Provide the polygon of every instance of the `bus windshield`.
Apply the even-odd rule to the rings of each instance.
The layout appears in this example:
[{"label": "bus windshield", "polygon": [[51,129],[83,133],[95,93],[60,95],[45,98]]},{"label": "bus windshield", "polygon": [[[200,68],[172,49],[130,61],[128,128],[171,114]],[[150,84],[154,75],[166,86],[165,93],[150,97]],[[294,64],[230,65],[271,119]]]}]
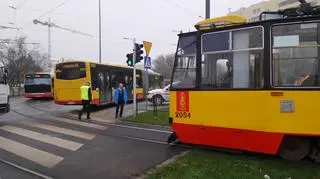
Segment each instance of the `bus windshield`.
[{"label": "bus windshield", "polygon": [[76,79],[85,78],[86,76],[86,74],[85,63],[81,62],[69,62],[71,63],[67,63],[57,64],[56,67],[56,77],[57,79],[68,80],[72,80]]},{"label": "bus windshield", "polygon": [[47,74],[30,74],[25,76],[25,92],[28,93],[37,93],[50,92],[51,90],[51,86],[52,82],[51,75]]},{"label": "bus windshield", "polygon": [[51,85],[51,76],[47,74],[43,74],[39,75],[37,74],[35,75],[26,75],[25,80],[25,85]]}]

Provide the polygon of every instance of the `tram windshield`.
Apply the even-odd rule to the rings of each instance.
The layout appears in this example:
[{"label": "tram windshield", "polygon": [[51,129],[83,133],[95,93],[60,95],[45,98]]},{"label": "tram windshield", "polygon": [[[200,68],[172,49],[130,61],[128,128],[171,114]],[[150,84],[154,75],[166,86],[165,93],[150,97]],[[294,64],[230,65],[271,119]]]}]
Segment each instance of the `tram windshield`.
[{"label": "tram windshield", "polygon": [[194,88],[196,83],[196,35],[195,33],[193,34],[189,34],[185,36],[180,37],[178,45],[177,58],[175,62],[174,74],[173,78],[173,82],[179,82],[174,84],[173,88]]}]

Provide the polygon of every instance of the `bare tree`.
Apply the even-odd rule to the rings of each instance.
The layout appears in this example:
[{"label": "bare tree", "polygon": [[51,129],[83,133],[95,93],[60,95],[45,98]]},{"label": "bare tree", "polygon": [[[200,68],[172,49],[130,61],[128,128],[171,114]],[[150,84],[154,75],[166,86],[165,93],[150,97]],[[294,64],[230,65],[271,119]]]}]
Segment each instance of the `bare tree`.
[{"label": "bare tree", "polygon": [[174,64],[175,55],[173,52],[172,54],[162,55],[157,56],[153,63],[154,63],[153,68],[153,70],[163,75],[165,79],[167,79],[171,78],[172,72],[172,71]]},{"label": "bare tree", "polygon": [[25,44],[26,39],[24,36],[13,41],[11,40],[4,41],[0,43],[0,62],[4,64],[8,70],[8,82],[10,86],[16,85],[20,85],[23,83],[24,75],[28,73],[32,73],[45,71],[49,70],[51,66],[51,62],[48,60],[47,55],[43,54],[36,50],[29,50],[26,46],[26,42]]}]

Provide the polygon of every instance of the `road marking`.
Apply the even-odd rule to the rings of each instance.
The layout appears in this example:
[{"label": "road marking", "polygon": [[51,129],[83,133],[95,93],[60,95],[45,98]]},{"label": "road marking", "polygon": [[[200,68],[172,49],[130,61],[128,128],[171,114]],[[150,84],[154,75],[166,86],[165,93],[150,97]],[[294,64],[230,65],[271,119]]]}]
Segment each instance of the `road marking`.
[{"label": "road marking", "polygon": [[51,154],[47,152],[37,149],[31,147],[18,142],[13,141],[0,136],[0,148],[14,154],[29,160],[46,167],[51,168],[63,160],[65,158],[55,155]]},{"label": "road marking", "polygon": [[108,128],[105,126],[99,125],[91,123],[84,122],[80,121],[72,120],[73,119],[57,118],[52,119],[60,122],[63,122],[76,125],[86,127],[92,128],[100,130],[105,130]]},{"label": "road marking", "polygon": [[99,119],[92,119],[92,121],[100,122],[105,124],[109,126],[113,126],[118,127],[132,129],[141,130],[154,132],[165,133],[171,134],[172,132],[173,131],[165,130],[153,129],[141,127],[132,126],[128,125],[115,124],[111,122],[105,120]]},{"label": "road marking", "polygon": [[[26,168],[11,162],[5,160],[0,158],[0,161],[10,166],[23,171],[27,173],[29,173],[33,175],[37,176],[44,179],[53,179],[53,178],[48,176],[32,170]],[[0,178],[1,179],[1,176]]]},{"label": "road marking", "polygon": [[64,128],[51,125],[37,123],[29,122],[26,122],[22,123],[33,127],[34,127],[46,130],[52,131],[58,133],[72,136],[88,140],[92,140],[95,136],[94,134],[72,130]]},{"label": "road marking", "polygon": [[83,144],[55,137],[32,131],[16,127],[8,125],[0,127],[0,129],[1,129],[5,131],[20,135],[26,137],[36,140],[53,145],[63,148],[73,151],[75,151],[80,148]]}]

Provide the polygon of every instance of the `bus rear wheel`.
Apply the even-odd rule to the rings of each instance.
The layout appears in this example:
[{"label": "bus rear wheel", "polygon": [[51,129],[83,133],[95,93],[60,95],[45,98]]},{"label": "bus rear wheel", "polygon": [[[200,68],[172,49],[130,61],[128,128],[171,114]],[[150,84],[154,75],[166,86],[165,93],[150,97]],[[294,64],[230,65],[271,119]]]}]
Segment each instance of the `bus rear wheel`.
[{"label": "bus rear wheel", "polygon": [[320,162],[320,139],[317,139],[313,144],[310,151],[310,157],[313,161],[318,162]]},{"label": "bus rear wheel", "polygon": [[302,159],[309,153],[310,149],[310,140],[306,138],[298,137],[294,137],[288,136],[283,139],[283,140],[278,153],[280,157],[281,157],[284,159],[294,161],[298,161]]}]

